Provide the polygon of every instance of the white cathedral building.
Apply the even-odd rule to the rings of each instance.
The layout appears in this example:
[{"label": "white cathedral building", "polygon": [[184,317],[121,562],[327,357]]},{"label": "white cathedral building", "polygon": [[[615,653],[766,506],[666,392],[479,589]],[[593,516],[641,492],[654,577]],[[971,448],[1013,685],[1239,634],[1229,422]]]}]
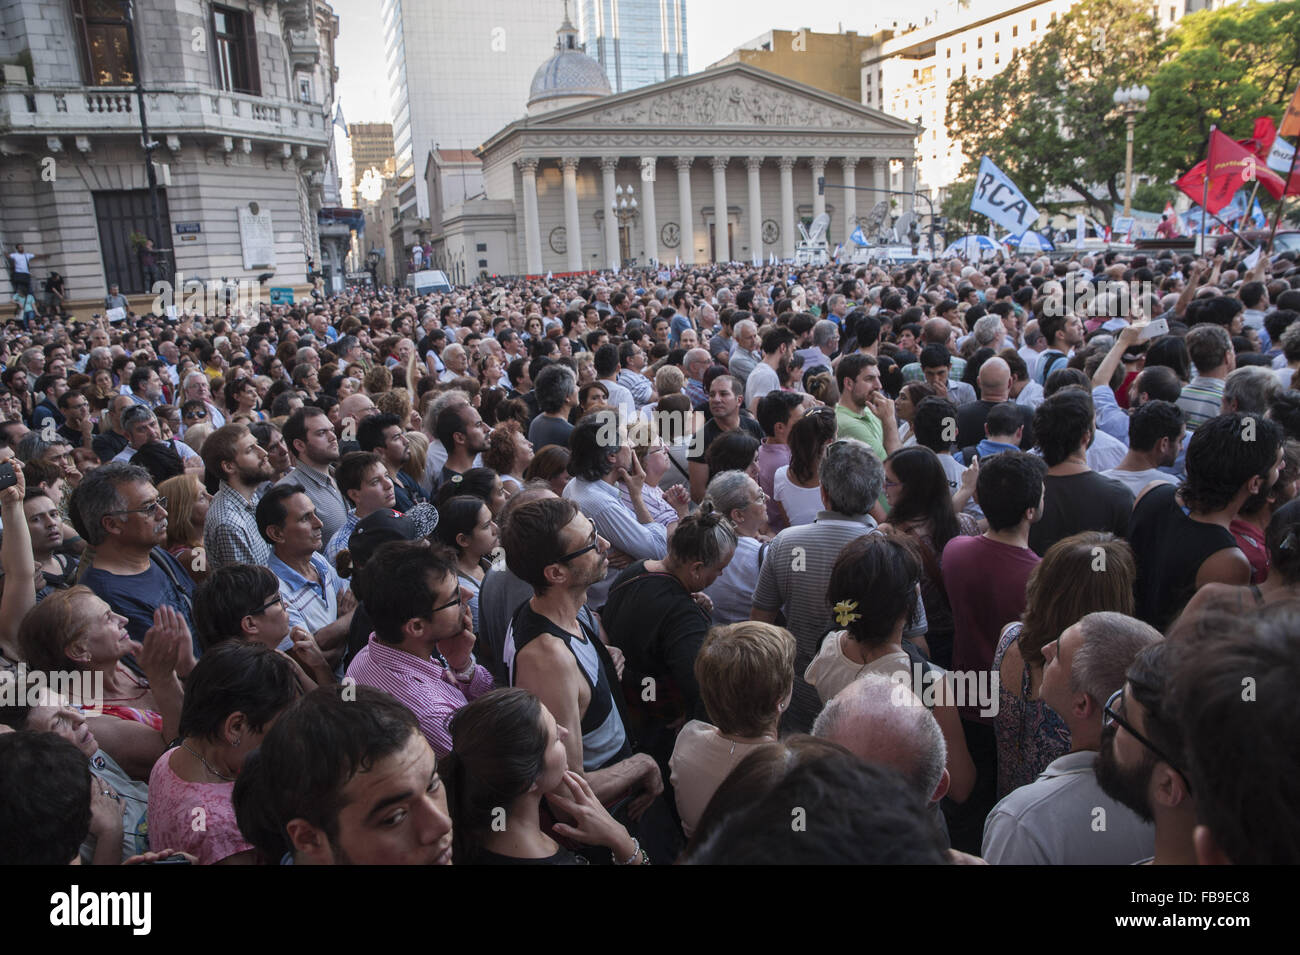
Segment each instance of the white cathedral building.
[{"label": "white cathedral building", "polygon": [[[890,162],[901,163],[906,194],[914,190],[914,150],[920,128],[874,109],[738,62],[615,95],[599,64],[579,47],[576,30],[567,19],[558,31],[557,51],[535,72],[525,117],[506,126],[474,151],[482,165],[482,196],[443,207],[440,222],[433,224],[435,264],[457,282],[473,281],[481,275],[561,274],[662,264],[766,260],[794,257],[799,224],[828,213],[830,245],[848,241],[859,217],[885,196]],[[879,192],[861,192],[836,186],[861,186]],[[819,196],[817,182],[822,176],[828,188]]]}]

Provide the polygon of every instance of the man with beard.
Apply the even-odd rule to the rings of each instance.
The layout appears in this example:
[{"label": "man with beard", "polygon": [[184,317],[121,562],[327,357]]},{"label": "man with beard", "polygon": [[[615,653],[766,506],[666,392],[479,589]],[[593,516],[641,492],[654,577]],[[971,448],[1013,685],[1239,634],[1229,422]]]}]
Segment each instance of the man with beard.
[{"label": "man with beard", "polygon": [[209,572],[236,563],[267,565],[272,551],[258,531],[255,515],[258,498],[258,487],[275,477],[267,455],[244,424],[233,424],[217,429],[203,442],[202,455],[208,475],[219,480],[219,488],[211,501],[204,525],[204,542]]},{"label": "man with beard", "polygon": [[434,495],[442,484],[459,476],[474,466],[475,457],[488,449],[490,429],[483,421],[478,410],[468,403],[450,404],[439,412],[435,420],[435,436],[448,453],[446,463],[436,477],[433,488]]},{"label": "man with beard", "polygon": [[339,442],[333,425],[324,411],[314,406],[306,406],[295,411],[284,424],[282,432],[285,441],[293,455],[295,464],[276,484],[280,485],[293,484],[301,487],[314,504],[317,516],[323,525],[323,537],[326,542],[334,535],[346,520],[348,508],[332,476],[332,465],[340,459]]},{"label": "man with beard", "polygon": [[1100,745],[1104,705],[1124,683],[1126,671],[1141,650],[1162,640],[1160,633],[1145,623],[1116,612],[1098,612],[1087,615],[1042,648],[1046,661],[1038,697],[1060,715],[1070,730],[1071,752],[1052,761],[1035,781],[1012,791],[997,804],[986,820],[981,855],[991,864],[1127,865],[1143,860],[1153,854],[1154,830],[1126,807],[1103,793],[1094,774],[1094,760]]},{"label": "man with beard", "polygon": [[795,335],[788,327],[774,326],[765,330],[761,338],[763,358],[749,374],[745,382],[745,406],[755,413],[758,401],[772,391],[780,390],[782,374],[786,372],[795,349]]},{"label": "man with beard", "polygon": [[651,755],[634,754],[625,728],[623,696],[620,686],[623,663],[622,652],[603,643],[599,619],[586,607],[588,587],[606,579],[609,543],[571,500],[551,498],[533,501],[514,511],[501,536],[509,570],[534,588],[534,596],[516,610],[506,634],[503,655],[512,686],[526,688],[538,696],[562,726],[579,729],[564,740],[569,769],[584,776],[597,797],[607,806],[629,796],[628,815],[637,820],[664,788],[660,769]]},{"label": "man with beard", "polygon": [[1161,640],[1140,652],[1127,672],[1127,685],[1112,695],[1103,709],[1101,743],[1094,767],[1097,783],[1105,794],[1135,812],[1143,821],[1155,823],[1155,855],[1146,862],[1153,864],[1195,865],[1197,861],[1193,836],[1196,825],[1196,808],[1185,774],[1178,767],[1186,765],[1181,728],[1169,711],[1167,687],[1171,669],[1168,645]]},{"label": "man with beard", "polygon": [[282,712],[257,750],[246,759],[231,799],[242,835],[267,861],[309,865],[451,865],[452,827],[445,790],[438,777],[436,759],[411,710],[386,693],[364,685],[319,687]]},{"label": "man with beard", "polygon": [[364,420],[357,430],[357,440],[363,452],[375,452],[379,454],[394,486],[396,501],[395,508],[404,513],[426,499],[417,482],[402,470],[412,455],[401,421],[394,414],[376,414]]}]

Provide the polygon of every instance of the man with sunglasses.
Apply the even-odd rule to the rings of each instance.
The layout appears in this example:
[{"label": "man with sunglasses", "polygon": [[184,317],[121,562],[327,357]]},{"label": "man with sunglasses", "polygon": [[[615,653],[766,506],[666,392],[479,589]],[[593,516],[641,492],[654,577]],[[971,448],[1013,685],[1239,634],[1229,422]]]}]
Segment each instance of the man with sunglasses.
[{"label": "man with sunglasses", "polygon": [[444,548],[430,548],[424,541],[396,541],[384,544],[368,559],[357,580],[374,629],[365,647],[358,652],[347,668],[347,679],[388,692],[415,713],[421,730],[439,759],[451,752],[450,720],[460,707],[493,689],[494,681],[487,669],[478,665],[472,652],[475,642],[468,602],[469,592],[460,585],[454,554]]},{"label": "man with sunglasses", "polygon": [[[90,568],[80,580],[127,620],[126,628],[132,639],[143,643],[145,633],[154,625],[154,612],[161,606],[170,606],[182,615],[193,639],[194,627],[192,614],[193,582],[181,564],[165,550],[168,519],[166,498],[159,495],[147,471],[131,464],[109,462],[86,474],[72,497],[73,526],[95,552]],[[194,656],[201,651],[194,641]]]},{"label": "man with sunglasses", "polygon": [[1167,644],[1162,640],[1141,651],[1128,671],[1126,685],[1111,696],[1104,707],[1101,742],[1095,765],[1096,780],[1103,792],[1155,825],[1155,856],[1148,861],[1153,864],[1197,865],[1194,837],[1196,825],[1196,805],[1183,768],[1186,764],[1182,728],[1171,711],[1169,686],[1173,661]]},{"label": "man with sunglasses", "polygon": [[1101,790],[1094,768],[1102,737],[1104,709],[1117,690],[1123,690],[1126,672],[1142,650],[1163,640],[1159,632],[1147,624],[1125,615],[1108,611],[1089,614],[1042,648],[1046,662],[1038,697],[1061,716],[1070,731],[1071,751],[1048,764],[1038,779],[1007,794],[987,817],[981,853],[989,864],[1129,865],[1153,856],[1156,830],[1130,809]]}]

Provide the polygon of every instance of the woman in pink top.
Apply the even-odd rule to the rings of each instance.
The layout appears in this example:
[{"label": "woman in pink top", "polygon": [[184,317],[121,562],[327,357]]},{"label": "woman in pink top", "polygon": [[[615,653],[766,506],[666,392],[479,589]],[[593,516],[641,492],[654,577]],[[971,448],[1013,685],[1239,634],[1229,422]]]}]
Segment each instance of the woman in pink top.
[{"label": "woman in pink top", "polygon": [[180,745],[164,753],[155,764],[149,778],[148,829],[151,849],[173,848],[193,854],[201,864],[253,864],[253,849],[238,830],[231,801],[235,781],[247,755],[256,748],[280,712],[301,695],[300,684],[288,659],[263,645],[227,640],[206,652],[189,677],[180,719]]},{"label": "woman in pink top", "polygon": [[712,724],[696,720],[685,723],[679,734],[669,763],[678,811],[685,834],[689,837],[713,794],[734,767],[756,747],[776,741],[779,719],[791,697],[794,674],[795,642],[789,631],[771,624],[748,621],[712,628],[701,647],[693,666],[701,695]]}]

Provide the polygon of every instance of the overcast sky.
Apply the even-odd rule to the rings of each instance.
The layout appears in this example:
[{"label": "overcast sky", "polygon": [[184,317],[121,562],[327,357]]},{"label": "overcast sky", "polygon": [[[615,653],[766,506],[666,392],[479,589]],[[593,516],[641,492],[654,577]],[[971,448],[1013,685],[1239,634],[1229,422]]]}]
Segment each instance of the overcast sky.
[{"label": "overcast sky", "polygon": [[[827,0],[807,0],[797,5],[781,0],[688,0],[687,13],[689,63],[692,72],[701,70],[727,53],[770,29],[808,29],[818,32],[837,32],[842,24],[845,30],[866,31],[874,18],[866,4],[853,5]],[[347,122],[391,122],[388,97],[379,0],[330,0],[340,20],[340,35],[335,46],[339,70],[338,92]]]}]

